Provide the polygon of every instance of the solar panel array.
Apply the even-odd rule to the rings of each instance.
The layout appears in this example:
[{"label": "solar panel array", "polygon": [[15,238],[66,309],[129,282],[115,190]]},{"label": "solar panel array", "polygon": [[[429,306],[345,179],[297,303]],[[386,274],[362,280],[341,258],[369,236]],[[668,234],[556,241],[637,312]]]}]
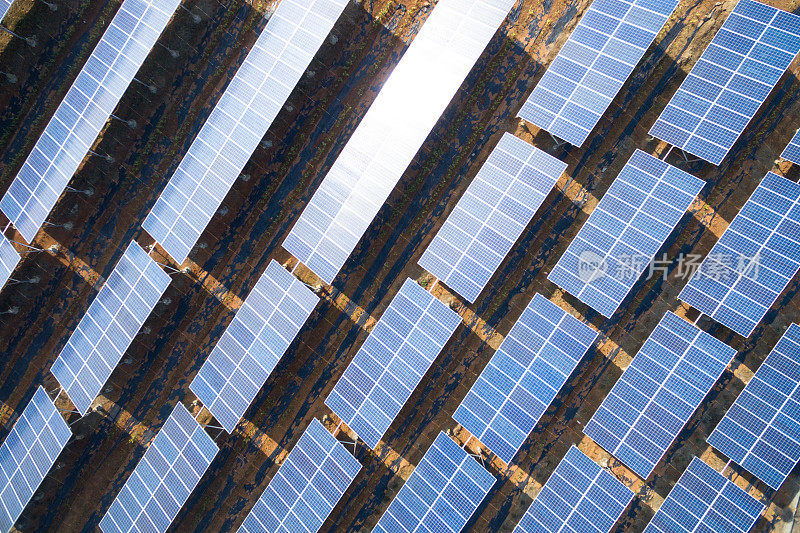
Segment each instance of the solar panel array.
[{"label": "solar panel array", "polygon": [[0,0],[0,23],[8,11],[12,4],[12,0]]},{"label": "solar panel array", "polygon": [[143,224],[146,229],[179,264],[184,261],[281,109],[347,4],[347,0],[282,0],[254,45],[195,139]]},{"label": "solar panel array", "polygon": [[651,129],[650,134],[685,151],[717,165],[721,162],[800,50],[800,17],[752,0],[740,0]]},{"label": "solar panel array", "polygon": [[649,268],[653,259],[704,185],[703,181],[637,149],[627,163],[547,278],[608,318],[612,317],[642,274]]},{"label": "solar panel array", "polygon": [[581,146],[601,118],[678,4],[677,0],[594,0],[565,44],[530,95],[518,115],[527,121],[576,146]]},{"label": "solar panel array", "polygon": [[514,531],[518,533],[564,533],[583,532],[606,533],[613,527],[635,494],[610,473],[603,469],[573,445],[548,480],[527,511]]},{"label": "solar panel array", "polygon": [[182,404],[178,403],[117,496],[100,523],[100,528],[104,533],[149,532],[165,532],[174,519],[219,450],[216,444]]},{"label": "solar panel array", "polygon": [[568,165],[509,133],[505,133],[420,259],[419,264],[466,298],[469,302],[474,302],[532,218]]},{"label": "solar panel array", "polygon": [[515,2],[510,0],[441,0],[436,5],[328,173],[282,245],[325,281],[331,283],[410,163],[428,135]]},{"label": "solar panel array", "polygon": [[0,448],[0,508],[0,531],[10,531],[44,478],[71,437],[70,429],[41,385],[17,420]]},{"label": "solar panel array", "polygon": [[407,279],[363,344],[325,401],[326,405],[350,427],[371,449],[375,447],[461,321],[459,315],[412,280]]},{"label": "solar panel array", "polygon": [[50,370],[65,390],[79,412],[85,414],[160,298],[170,282],[170,278],[148,255],[134,240],[128,247],[81,320]]},{"label": "solar panel array", "polygon": [[782,153],[781,157],[795,164],[800,165],[800,130],[798,130],[793,137]]},{"label": "solar panel array", "polygon": [[232,433],[237,424],[319,301],[318,297],[300,281],[275,261],[271,260],[267,267],[192,382],[190,388],[228,432]]},{"label": "solar panel array", "polygon": [[179,4],[181,0],[125,0],[39,138],[18,174],[0,201],[0,208],[28,242],[32,241],[94,142]]},{"label": "solar panel array", "polygon": [[646,480],[736,354],[735,350],[672,313],[667,312],[584,429],[584,433],[624,463],[641,477]]},{"label": "solar panel array", "polygon": [[749,336],[795,275],[800,267],[800,185],[770,172],[764,179],[733,220],[679,295],[680,299],[745,337]]},{"label": "solar panel array", "polygon": [[20,255],[16,250],[10,240],[5,237],[5,235],[0,234],[0,289],[4,286],[11,276],[16,267],[19,263],[21,259]]},{"label": "solar panel array", "polygon": [[678,532],[693,533],[719,532],[732,533],[747,533],[753,526],[765,506],[749,495],[724,476],[710,467],[701,460],[695,457],[670,492],[668,496],[644,531],[644,533],[674,533]]},{"label": "solar panel array", "polygon": [[778,490],[800,459],[800,326],[792,324],[769,355],[707,440],[713,446],[774,489]]},{"label": "solar panel array", "polygon": [[444,433],[440,432],[436,439],[376,525],[373,533],[392,533],[401,532],[416,533],[446,531],[457,533],[461,531],[495,482],[495,478],[463,449]]},{"label": "solar panel array", "polygon": [[239,530],[240,533],[317,532],[360,470],[361,465],[318,420],[313,419],[301,437],[250,512]]},{"label": "solar panel array", "polygon": [[598,335],[597,331],[568,313],[537,292],[455,412],[453,418],[506,463],[510,463],[514,456],[554,399]]}]

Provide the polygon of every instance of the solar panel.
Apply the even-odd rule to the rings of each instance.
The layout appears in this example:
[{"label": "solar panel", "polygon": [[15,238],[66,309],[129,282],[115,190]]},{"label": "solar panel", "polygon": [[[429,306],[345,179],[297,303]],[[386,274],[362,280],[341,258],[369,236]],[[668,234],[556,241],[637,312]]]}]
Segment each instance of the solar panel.
[{"label": "solar panel", "polygon": [[652,261],[704,185],[703,181],[641,151],[636,150],[547,278],[608,318],[612,316]]},{"label": "solar panel", "polygon": [[441,0],[437,4],[374,101],[282,245],[325,281],[331,283],[408,166],[488,43],[514,4],[514,0]]},{"label": "solar panel", "polygon": [[765,506],[749,495],[724,476],[710,467],[701,460],[695,457],[670,492],[668,496],[644,531],[644,533],[672,533],[676,532],[695,533],[717,532],[722,533],[747,533],[753,526]]},{"label": "solar panel", "polygon": [[707,440],[711,445],[777,491],[800,460],[800,358],[800,326],[792,324],[785,333]]},{"label": "solar panel", "polygon": [[170,278],[148,255],[134,240],[128,247],[81,320],[50,370],[65,390],[79,412],[85,414],[109,377],[170,282]]},{"label": "solar panel", "polygon": [[522,444],[536,425],[598,335],[596,331],[537,293],[526,308],[455,412],[453,418],[506,463],[510,463]]},{"label": "solar panel", "polygon": [[633,493],[611,473],[598,465],[573,445],[551,475],[515,529],[515,533],[590,533],[606,533],[613,527],[633,497]]},{"label": "solar panel", "polygon": [[313,419],[248,515],[238,533],[317,532],[360,470],[361,465],[318,420]]},{"label": "solar panel", "polygon": [[0,23],[11,6],[12,4],[12,0],[0,0]]},{"label": "solar panel", "polygon": [[132,531],[164,533],[175,518],[219,450],[214,442],[183,405],[178,403],[100,522],[100,529],[105,533],[123,533]]},{"label": "solar panel", "polygon": [[280,359],[286,351],[318,302],[318,297],[300,281],[275,261],[271,260],[269,264],[192,382],[190,388],[228,432],[232,432]]},{"label": "solar panel", "polygon": [[749,336],[795,275],[800,266],[800,185],[770,172],[765,177],[712,249],[679,295],[680,299],[745,337]]},{"label": "solar panel", "polygon": [[566,168],[566,164],[534,147],[510,133],[505,133],[420,259],[419,264],[471,302],[475,301]]},{"label": "solar panel", "polygon": [[203,126],[143,224],[146,229],[179,264],[184,261],[286,101],[347,4],[347,0],[281,0],[258,39]]},{"label": "solar panel", "polygon": [[795,164],[800,165],[800,130],[797,131],[793,137],[782,153],[781,157]]},{"label": "solar panel", "polygon": [[5,237],[4,235],[0,234],[0,288],[2,288],[9,279],[21,259],[20,255],[16,250],[10,240]]},{"label": "solar panel", "polygon": [[24,164],[0,202],[0,208],[28,242],[32,241],[94,142],[179,4],[181,0],[125,0],[39,138]]},{"label": "solar panel", "polygon": [[71,437],[70,429],[43,388],[39,386],[34,395],[17,420],[0,448],[0,531],[10,531],[44,478]]},{"label": "solar panel", "polygon": [[376,446],[456,328],[460,323],[460,316],[413,281],[407,279],[363,344],[325,401],[326,405],[348,425],[366,443],[372,448]]},{"label": "solar panel", "polygon": [[601,118],[678,4],[677,0],[594,0],[561,50],[526,101],[518,115],[525,120],[576,146],[581,146]]},{"label": "solar panel", "polygon": [[440,432],[434,442],[385,512],[374,529],[374,533],[460,532],[474,513],[495,482],[495,478],[462,448],[444,433]]},{"label": "solar panel", "polygon": [[667,312],[584,429],[584,433],[629,467],[646,480],[735,355],[735,350],[672,313]]},{"label": "solar panel", "polygon": [[800,50],[800,17],[752,0],[740,0],[651,129],[650,134],[676,147],[717,165],[721,162]]}]

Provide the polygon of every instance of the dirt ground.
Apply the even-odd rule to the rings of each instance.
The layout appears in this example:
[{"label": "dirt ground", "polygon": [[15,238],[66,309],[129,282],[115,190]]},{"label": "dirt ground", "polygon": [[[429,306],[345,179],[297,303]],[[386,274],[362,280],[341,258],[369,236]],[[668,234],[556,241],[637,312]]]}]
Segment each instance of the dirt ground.
[{"label": "dirt ground", "polygon": [[[334,283],[249,409],[235,433],[215,438],[221,450],[171,527],[171,531],[235,531],[313,416],[335,423],[323,401],[405,278],[429,279],[416,262],[497,141],[508,130],[568,163],[568,170],[475,304],[468,305],[440,284],[435,291],[465,318],[375,451],[359,446],[356,453],[364,468],[323,527],[322,531],[369,531],[441,429],[466,439],[450,416],[536,291],[591,322],[602,334],[510,465],[486,461],[498,481],[465,529],[472,531],[511,531],[572,442],[623,477],[638,495],[614,531],[641,531],[694,455],[721,469],[727,462],[704,441],[789,324],[800,321],[799,281],[795,279],[749,340],[705,318],[699,325],[740,352],[645,485],[580,432],[666,310],[695,319],[697,314],[676,301],[684,283],[673,260],[668,280],[640,280],[618,313],[608,320],[548,282],[545,278],[635,148],[661,156],[668,148],[646,133],[731,9],[735,1],[684,0],[582,148],[556,147],[550,136],[513,118],[591,0],[521,0],[501,27]],[[71,426],[75,436],[16,524],[23,531],[93,531],[175,403],[194,404],[188,385],[270,259],[293,262],[279,246],[433,6],[429,0],[352,2],[237,181],[187,261],[189,274],[177,275],[104,389],[96,410]],[[7,285],[0,293],[0,419],[3,438],[39,383],[58,388],[48,369],[130,240],[150,244],[140,224],[264,24],[274,2],[188,0],[183,4],[201,19],[179,10],[114,114],[137,125],[111,120],[93,149],[114,159],[87,158],[70,185],[92,193],[65,193],[34,243],[51,251],[28,254],[13,275],[17,279],[39,278],[38,283]],[[118,6],[120,0],[59,0],[55,13],[39,0],[17,0],[4,24],[20,35],[36,37],[36,48],[0,33],[0,71],[17,77],[13,82],[0,76],[0,192],[4,192]],[[685,163],[674,150],[668,160],[709,183],[663,249],[668,258],[707,252],[778,157],[800,123],[798,59],[719,168],[703,162]],[[791,532],[800,482],[795,473],[776,494],[733,464],[724,472],[772,504],[755,531]],[[777,7],[798,12],[800,0],[770,2]],[[795,180],[799,171],[783,162],[777,170]],[[314,280],[301,266],[295,274]]]}]

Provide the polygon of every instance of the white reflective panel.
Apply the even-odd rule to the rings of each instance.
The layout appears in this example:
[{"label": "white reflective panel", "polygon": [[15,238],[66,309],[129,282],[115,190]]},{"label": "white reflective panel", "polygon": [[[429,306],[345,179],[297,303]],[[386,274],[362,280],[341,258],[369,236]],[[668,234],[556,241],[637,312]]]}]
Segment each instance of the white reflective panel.
[{"label": "white reflective panel", "polygon": [[143,224],[148,233],[180,264],[184,261],[286,101],[347,4],[347,0],[281,0],[258,39],[203,126]]},{"label": "white reflective panel", "polygon": [[36,234],[61,195],[138,70],[179,4],[181,0],[125,0],[38,140],[19,172],[0,202],[0,208],[28,242],[32,242]]},{"label": "white reflective panel", "polygon": [[396,67],[282,245],[324,280],[331,283],[404,172],[488,43],[514,4],[514,0],[440,0]]},{"label": "white reflective panel", "polygon": [[8,280],[21,259],[20,255],[16,250],[13,245],[4,235],[0,234],[0,288],[2,288]]},{"label": "white reflective panel", "polygon": [[2,20],[12,4],[12,0],[0,0],[0,22],[2,22]]}]

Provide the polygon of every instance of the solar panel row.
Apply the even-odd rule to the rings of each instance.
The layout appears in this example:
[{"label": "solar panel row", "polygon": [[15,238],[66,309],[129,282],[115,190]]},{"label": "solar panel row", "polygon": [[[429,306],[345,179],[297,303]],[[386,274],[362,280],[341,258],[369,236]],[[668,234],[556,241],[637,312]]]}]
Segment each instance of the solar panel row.
[{"label": "solar panel row", "polygon": [[103,286],[94,299],[51,368],[52,373],[63,387],[80,413],[85,414],[164,292],[171,279],[134,240],[129,245]]},{"label": "solar panel row", "polygon": [[677,0],[594,0],[572,34],[524,104],[518,115],[527,121],[576,146],[581,146],[601,118],[678,4]]},{"label": "solar panel row", "polygon": [[798,130],[793,137],[782,153],[781,157],[795,164],[800,165],[800,130]]},{"label": "solar panel row", "polygon": [[474,302],[532,218],[565,169],[567,165],[506,131],[501,139],[420,259],[419,264],[470,301]]},{"label": "solar panel row", "polygon": [[538,422],[598,335],[596,331],[537,293],[530,302],[457,409],[452,417],[506,463],[510,463],[520,447]]},{"label": "solar panel row", "polygon": [[495,478],[462,448],[441,431],[434,442],[385,512],[374,529],[374,533],[460,532],[473,514],[495,482]]},{"label": "solar panel row", "polygon": [[612,317],[640,277],[651,265],[653,259],[704,185],[703,181],[644,152],[636,150],[547,278],[608,318]]},{"label": "solar panel row", "polygon": [[81,163],[125,91],[169,21],[181,0],[125,0],[49,122],[14,180],[0,202],[0,208],[27,241],[31,242]]},{"label": "solar panel row", "polygon": [[143,224],[146,229],[179,264],[184,261],[286,101],[347,4],[347,0],[282,0],[200,131]]},{"label": "solar panel row", "polygon": [[719,165],[800,50],[800,17],[752,0],[740,0],[651,129],[650,134],[668,143],[714,164]]},{"label": "solar panel row", "polygon": [[12,0],[0,0],[0,22],[2,22],[2,20],[10,8],[12,4]]},{"label": "solar panel row", "polygon": [[10,531],[44,478],[71,437],[70,429],[43,388],[39,386],[30,401],[17,420],[0,448],[0,518],[0,530],[5,532]]},{"label": "solar panel row", "polygon": [[2,234],[0,234],[0,289],[4,286],[11,276],[16,267],[19,263],[21,259],[21,255],[16,250],[11,241]]},{"label": "solar panel row", "polygon": [[770,172],[764,179],[733,220],[679,295],[680,299],[743,336],[749,337],[800,268],[800,185]]},{"label": "solar panel row", "polygon": [[192,382],[190,388],[228,432],[232,433],[237,424],[319,301],[316,295],[276,261],[271,260],[267,267]]},{"label": "solar panel row", "polygon": [[514,0],[440,0],[435,7],[363,118],[282,245],[325,281],[331,283],[402,175],[486,46],[514,4]]},{"label": "solar panel row", "polygon": [[313,419],[250,512],[239,530],[240,533],[297,533],[301,532],[316,533],[320,528],[360,470],[360,464],[319,421]]},{"label": "solar panel row", "polygon": [[178,403],[100,522],[100,528],[104,533],[149,532],[165,532],[182,507],[219,450],[214,442],[183,405]]},{"label": "solar panel row", "polygon": [[366,443],[372,448],[376,446],[461,321],[459,315],[412,280],[407,279],[363,344],[325,401],[326,405]]},{"label": "solar panel row", "polygon": [[672,313],[667,312],[586,426],[584,433],[624,463],[641,477],[646,480],[736,354],[735,350]]}]

